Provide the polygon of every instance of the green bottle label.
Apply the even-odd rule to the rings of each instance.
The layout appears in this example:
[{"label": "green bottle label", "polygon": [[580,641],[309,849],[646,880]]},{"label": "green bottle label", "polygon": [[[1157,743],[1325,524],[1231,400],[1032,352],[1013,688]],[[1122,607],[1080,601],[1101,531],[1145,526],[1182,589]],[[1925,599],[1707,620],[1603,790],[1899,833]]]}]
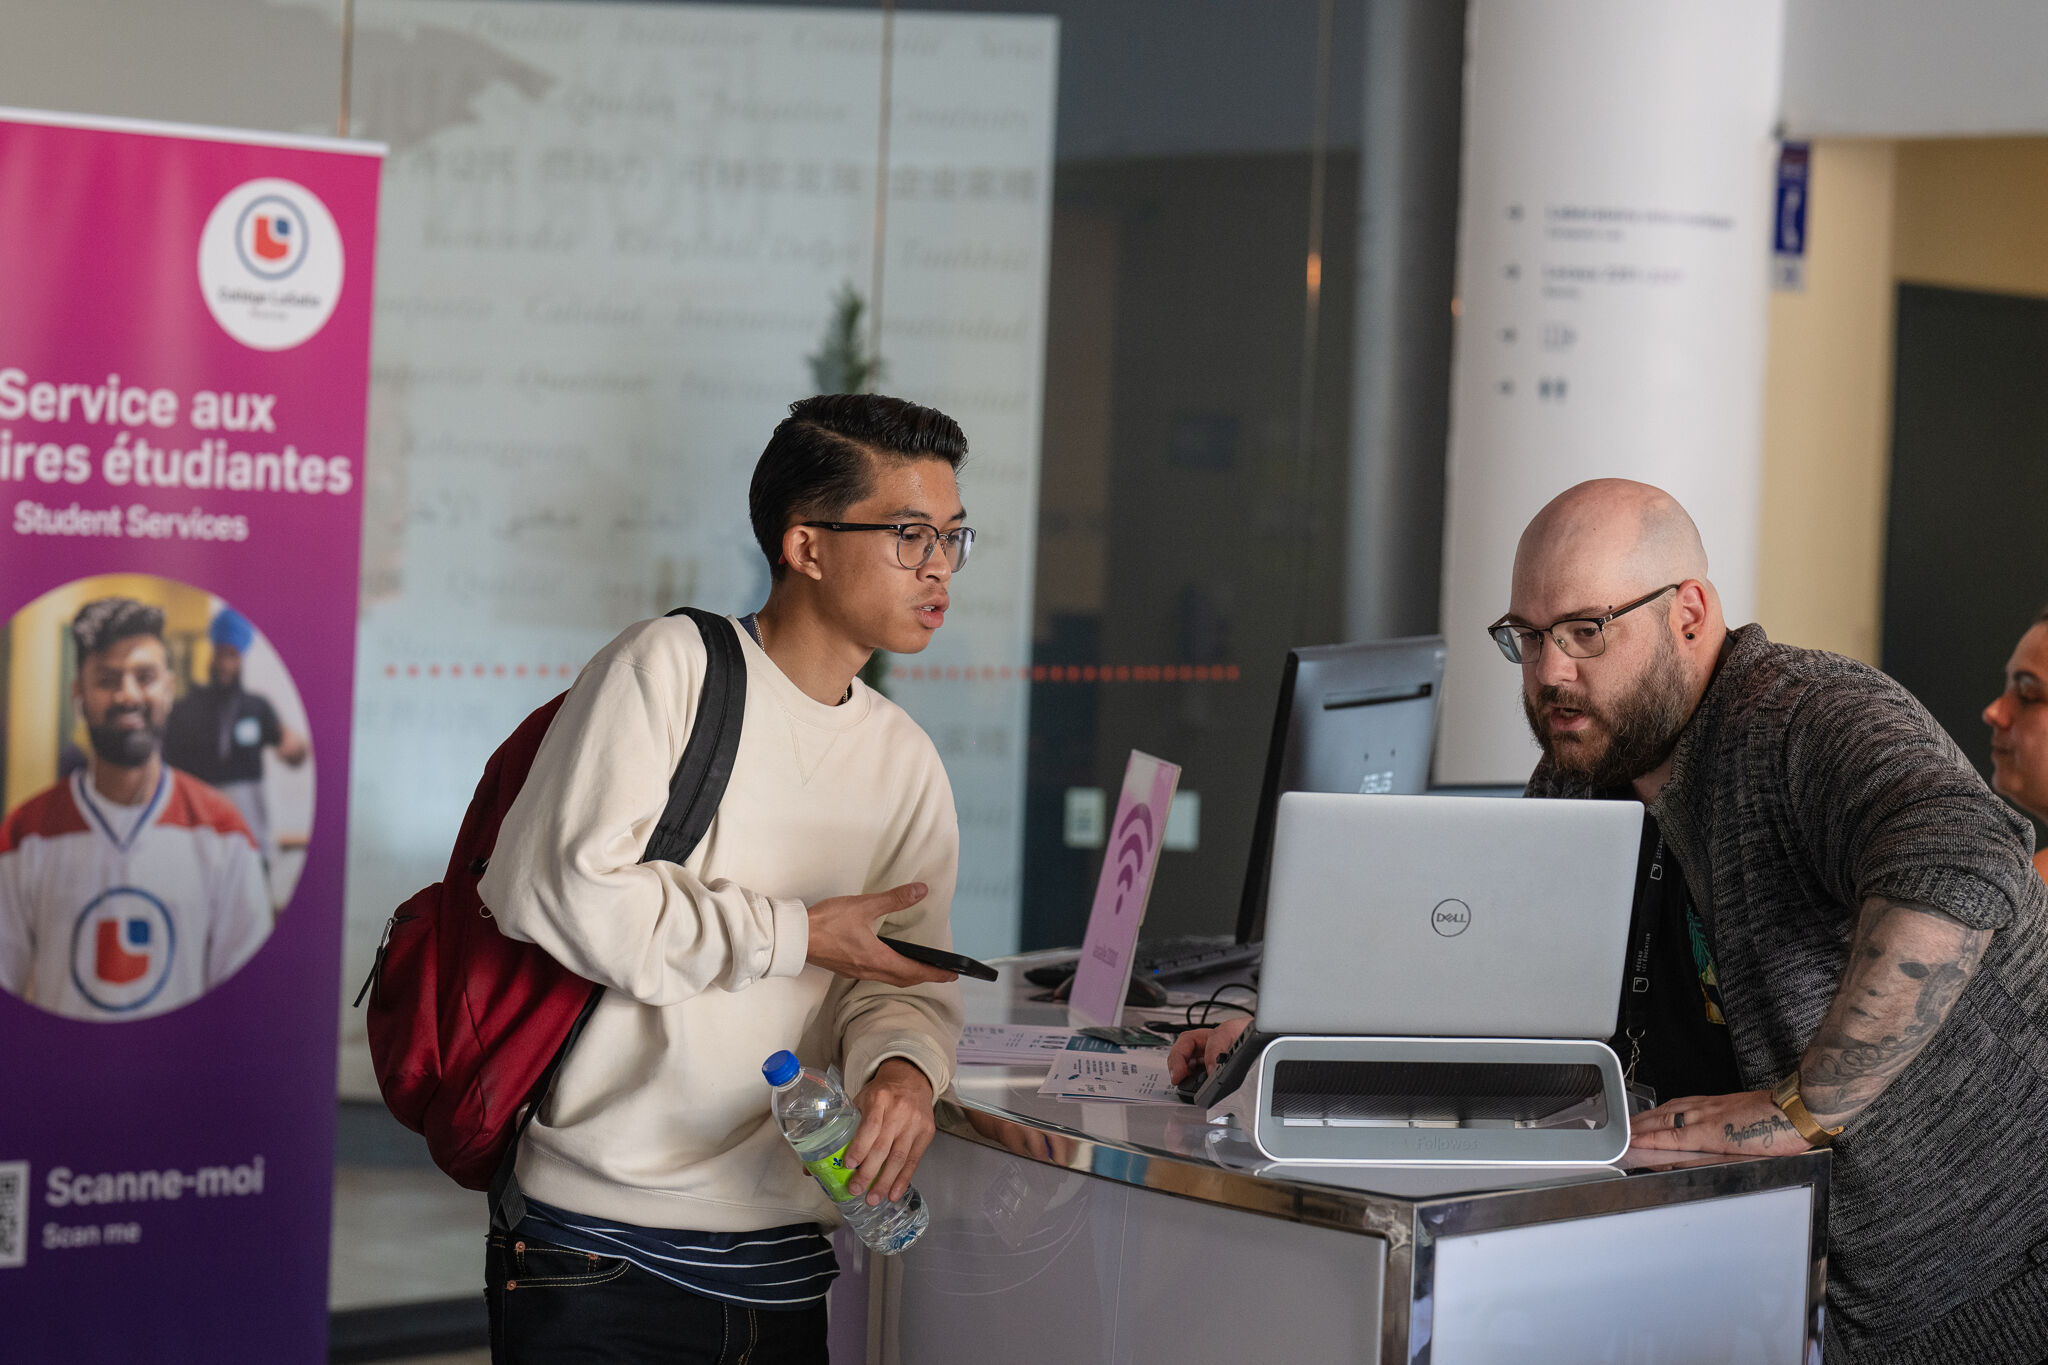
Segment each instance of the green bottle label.
[{"label": "green bottle label", "polygon": [[857,1197],[848,1190],[848,1182],[856,1170],[845,1162],[846,1145],[830,1155],[804,1163],[806,1168],[817,1180],[828,1196],[836,1202],[844,1203]]}]

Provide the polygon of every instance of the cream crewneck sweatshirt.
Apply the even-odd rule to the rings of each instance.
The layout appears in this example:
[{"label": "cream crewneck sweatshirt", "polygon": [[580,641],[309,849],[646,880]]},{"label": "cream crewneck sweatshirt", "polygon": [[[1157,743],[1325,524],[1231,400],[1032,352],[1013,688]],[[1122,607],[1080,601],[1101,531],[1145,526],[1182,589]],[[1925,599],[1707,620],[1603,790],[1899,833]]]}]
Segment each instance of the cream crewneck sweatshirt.
[{"label": "cream crewneck sweatshirt", "polygon": [[910,910],[880,921],[879,933],[950,948],[949,910],[956,879],[959,835],[950,786],[932,742],[902,710],[860,682],[838,707],[811,700],[734,623],[748,671],[744,726],[733,773],[710,831],[684,864],[639,863],[695,717],[707,655],[696,625],[686,616],[635,624],[587,663],[542,742],[527,780],[507,815],[479,892],[507,935],[536,943],[564,965],[607,989],[522,1145],[516,1172],[525,1193],[571,1211],[657,1228],[734,1232],[837,1217],[773,1124],[761,1062],[785,1047],[813,1066],[838,1062],[855,1095],[885,1058],[906,1057],[941,1091],[950,1082],[962,1015],[956,985],[903,988],[847,980],[806,964],[809,902],[924,881],[930,894]]}]

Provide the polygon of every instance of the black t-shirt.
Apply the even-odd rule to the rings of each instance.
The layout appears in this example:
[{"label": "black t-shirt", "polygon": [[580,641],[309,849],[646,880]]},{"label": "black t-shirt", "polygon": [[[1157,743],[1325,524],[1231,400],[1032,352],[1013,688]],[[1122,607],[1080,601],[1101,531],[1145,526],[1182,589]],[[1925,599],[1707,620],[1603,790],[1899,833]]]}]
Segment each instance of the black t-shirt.
[{"label": "black t-shirt", "polygon": [[166,726],[163,757],[168,764],[213,785],[262,779],[262,748],[280,743],[283,730],[272,705],[265,697],[235,687],[221,688],[208,685],[195,687],[174,705]]},{"label": "black t-shirt", "polygon": [[1619,1018],[1621,1031],[1611,1042],[1625,1069],[1636,1055],[1633,1080],[1652,1089],[1658,1102],[1693,1096],[1732,1094],[1743,1089],[1721,1007],[1710,947],[1674,854],[1662,842],[1655,818],[1646,815]]}]

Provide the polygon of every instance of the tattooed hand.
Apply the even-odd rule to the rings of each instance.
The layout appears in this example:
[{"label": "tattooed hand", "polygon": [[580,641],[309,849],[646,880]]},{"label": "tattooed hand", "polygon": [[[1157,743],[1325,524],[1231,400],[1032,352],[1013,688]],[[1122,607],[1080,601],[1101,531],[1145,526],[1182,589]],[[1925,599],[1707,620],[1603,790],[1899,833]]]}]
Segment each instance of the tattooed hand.
[{"label": "tattooed hand", "polygon": [[1631,1146],[1635,1148],[1752,1155],[1779,1155],[1807,1150],[1809,1145],[1772,1101],[1767,1090],[1720,1096],[1691,1097],[1670,1101],[1631,1119]]}]

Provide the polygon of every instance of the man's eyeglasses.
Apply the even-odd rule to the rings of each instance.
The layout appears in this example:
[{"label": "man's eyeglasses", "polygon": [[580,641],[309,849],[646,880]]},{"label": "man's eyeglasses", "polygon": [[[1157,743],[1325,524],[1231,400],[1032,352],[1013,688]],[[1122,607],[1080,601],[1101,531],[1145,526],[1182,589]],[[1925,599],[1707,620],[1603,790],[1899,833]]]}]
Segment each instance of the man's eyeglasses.
[{"label": "man's eyeglasses", "polygon": [[1564,618],[1542,628],[1510,622],[1506,616],[1486,629],[1508,661],[1518,664],[1535,661],[1540,655],[1543,640],[1547,635],[1563,655],[1574,658],[1592,658],[1603,654],[1605,646],[1604,625],[1682,586],[1675,583],[1660,588],[1598,617]]},{"label": "man's eyeglasses", "polygon": [[960,527],[950,531],[942,531],[931,523],[917,522],[886,524],[810,521],[801,523],[804,527],[841,532],[884,531],[893,533],[896,557],[903,568],[914,570],[921,568],[927,563],[936,548],[943,543],[951,570],[958,572],[967,560],[976,534],[972,528]]}]

